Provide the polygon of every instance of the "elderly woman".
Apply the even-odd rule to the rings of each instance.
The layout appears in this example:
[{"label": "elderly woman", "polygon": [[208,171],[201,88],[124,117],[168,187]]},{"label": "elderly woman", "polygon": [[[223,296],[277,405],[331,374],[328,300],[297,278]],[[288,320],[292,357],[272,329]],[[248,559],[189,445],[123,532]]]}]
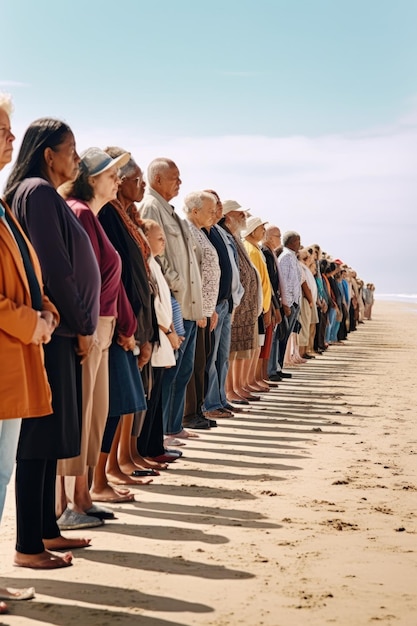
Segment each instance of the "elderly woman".
[{"label": "elderly woman", "polygon": [[315,279],[310,267],[314,261],[312,248],[301,248],[298,253],[302,274],[302,295],[300,316],[301,330],[299,336],[299,349],[300,357],[308,360],[315,357],[311,354],[312,348],[312,343],[311,339],[313,326],[314,330],[318,322],[317,305],[317,287]]},{"label": "elderly woman", "polygon": [[226,383],[227,400],[233,404],[249,404],[249,400],[261,399],[246,391],[249,367],[255,346],[255,326],[261,306],[258,300],[258,280],[257,273],[247,254],[241,238],[241,233],[246,228],[247,211],[243,210],[240,204],[233,200],[226,200],[223,204],[223,218],[218,222],[222,229],[228,234],[236,252],[237,263],[239,271],[239,277],[243,292],[238,306],[234,309],[232,322],[230,350],[230,365],[227,376]]},{"label": "elderly woman", "polygon": [[252,216],[247,220],[245,232],[243,232],[245,248],[250,259],[259,274],[262,296],[262,313],[259,318],[259,330],[265,332],[265,341],[262,347],[256,347],[252,358],[251,369],[249,376],[249,390],[265,392],[269,392],[269,387],[264,381],[267,377],[267,365],[271,349],[272,331],[271,305],[272,301],[272,287],[264,254],[261,249],[260,243],[264,236],[265,232],[265,222],[258,217]]},{"label": "elderly woman", "polygon": [[55,488],[57,459],[77,456],[80,452],[80,423],[78,385],[80,374],[80,357],[85,358],[94,347],[99,308],[100,284],[100,273],[90,240],[82,225],[57,191],[57,187],[77,177],[80,160],[76,150],[74,135],[66,123],[50,118],[43,118],[32,123],[25,133],[18,157],[7,183],[6,198],[37,252],[47,293],[61,314],[61,321],[45,351],[45,363],[52,392],[52,415],[37,419],[23,420],[17,454],[16,485],[17,515],[17,538],[15,564],[22,567],[49,569],[71,565],[72,557],[71,552],[57,558],[47,550],[83,547],[89,544],[89,539],[65,539],[60,533],[55,514]]},{"label": "elderly woman", "polygon": [[[48,343],[59,318],[55,308],[43,293],[40,266],[34,250],[7,206],[0,199],[0,350],[5,367],[0,378],[0,395],[2,399],[0,409],[0,520],[3,512],[7,487],[14,465],[22,418],[36,418],[51,414],[51,394],[44,366],[43,344]],[[0,170],[11,161],[14,137],[10,126],[11,98],[4,94],[0,94]],[[34,588],[15,590],[0,588],[0,600],[18,600],[31,598],[34,594]],[[7,613],[7,605],[0,601],[0,613]]]},{"label": "elderly woman", "polygon": [[80,171],[76,180],[60,188],[60,193],[67,199],[67,203],[81,222],[90,238],[100,271],[101,279],[100,306],[96,343],[82,364],[82,412],[81,453],[78,457],[62,460],[58,464],[58,474],[65,478],[60,484],[62,493],[61,506],[63,512],[57,522],[61,529],[71,529],[93,527],[101,524],[103,519],[111,519],[115,515],[107,509],[93,505],[88,484],[88,471],[97,465],[109,406],[109,380],[108,353],[116,325],[116,341],[123,349],[133,351],[136,345],[133,334],[138,326],[121,280],[121,259],[109,240],[97,217],[98,212],[107,202],[116,198],[119,183],[118,168],[124,165],[130,158],[129,152],[113,159],[99,148],[90,148],[81,155]]},{"label": "elderly woman", "polygon": [[[110,354],[110,409],[99,462],[95,470],[91,493],[94,501],[119,501],[128,498],[131,494],[121,494],[116,486],[122,484],[144,484],[151,479],[140,480],[139,476],[151,476],[157,474],[158,464],[152,467],[143,459],[136,458],[140,465],[133,460],[131,452],[132,428],[135,413],[142,413],[146,408],[145,391],[141,380],[140,369],[145,367],[151,356],[151,341],[157,331],[152,305],[147,261],[150,251],[148,244],[129,214],[132,204],[143,197],[144,184],[141,170],[131,157],[128,162],[119,170],[120,182],[116,198],[105,204],[98,214],[98,218],[109,239],[121,257],[122,267],[121,280],[137,321],[137,329],[135,335],[139,355],[132,358],[132,353],[123,351],[113,342]],[[130,381],[136,380],[136,389],[141,391],[142,400],[140,404],[131,401],[129,390],[124,377],[120,375],[120,360],[129,360]],[[126,151],[112,146],[104,151],[112,158],[116,158]],[[140,429],[140,425],[134,437],[136,441]]]},{"label": "elderly woman", "polygon": [[[203,300],[203,318],[197,321],[197,330],[196,347],[193,373],[187,387],[183,423],[186,428],[188,422],[193,423],[196,417],[202,417],[202,410],[205,390],[204,386],[205,370],[208,356],[210,352],[210,345],[211,331],[216,327],[218,315],[216,311],[216,307],[219,289],[220,273],[219,257],[216,250],[210,241],[204,229],[210,229],[216,221],[217,205],[216,197],[208,192],[202,191],[200,192],[192,192],[185,197],[183,211],[186,217],[191,232],[196,242],[196,256],[200,266]],[[229,417],[231,412],[221,411],[218,416]],[[208,428],[216,423],[208,423]],[[184,433],[180,432],[178,436],[183,437]],[[191,436],[187,431],[185,436]]]}]

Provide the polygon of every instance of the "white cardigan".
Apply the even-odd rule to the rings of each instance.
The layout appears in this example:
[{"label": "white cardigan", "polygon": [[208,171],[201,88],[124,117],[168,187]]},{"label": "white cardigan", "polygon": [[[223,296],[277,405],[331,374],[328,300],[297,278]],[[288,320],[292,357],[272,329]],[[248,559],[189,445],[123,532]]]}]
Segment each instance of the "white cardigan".
[{"label": "white cardigan", "polygon": [[[158,286],[159,294],[155,294],[154,304],[156,316],[158,323],[166,328],[170,328],[172,323],[172,310],[170,292],[168,285],[164,277],[160,266],[152,255],[149,259],[149,266],[153,277]],[[163,331],[159,328],[159,345],[155,344],[151,359],[151,365],[154,367],[165,367],[174,366],[176,362],[174,351],[168,338]]]}]

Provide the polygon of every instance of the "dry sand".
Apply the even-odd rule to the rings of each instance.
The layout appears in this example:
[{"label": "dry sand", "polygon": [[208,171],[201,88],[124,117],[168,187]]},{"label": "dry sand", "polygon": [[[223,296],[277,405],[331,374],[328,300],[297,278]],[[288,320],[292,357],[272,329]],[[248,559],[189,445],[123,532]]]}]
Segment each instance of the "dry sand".
[{"label": "dry sand", "polygon": [[293,370],[293,379],[265,395],[262,402],[183,447],[184,457],[148,487],[137,488],[137,503],[114,506],[118,520],[83,535],[94,538],[91,548],[77,551],[74,567],[52,572],[34,572],[12,567],[14,529],[13,496],[11,488],[2,530],[0,585],[36,585],[36,600],[11,604],[11,615],[0,617],[0,624],[21,625],[216,626],[362,625],[375,624],[411,626],[417,625],[417,434],[416,430],[417,306],[377,302],[373,320],[360,326],[344,346],[334,346],[323,356]]}]

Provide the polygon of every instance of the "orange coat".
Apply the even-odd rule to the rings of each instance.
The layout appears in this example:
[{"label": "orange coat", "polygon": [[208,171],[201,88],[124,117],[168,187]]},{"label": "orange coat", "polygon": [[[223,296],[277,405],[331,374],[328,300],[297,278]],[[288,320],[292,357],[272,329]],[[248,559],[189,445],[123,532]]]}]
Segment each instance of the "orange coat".
[{"label": "orange coat", "polygon": [[[44,365],[43,346],[30,343],[37,324],[38,314],[31,306],[31,299],[28,281],[18,246],[3,219],[0,219],[0,361],[1,365],[0,380],[0,419],[6,419],[23,417],[37,417],[52,414],[51,393]],[[42,278],[40,266],[35,251],[26,237],[25,238],[39,283],[42,287]],[[56,309],[47,297],[43,295],[43,309],[52,312],[58,321],[59,317]]]}]

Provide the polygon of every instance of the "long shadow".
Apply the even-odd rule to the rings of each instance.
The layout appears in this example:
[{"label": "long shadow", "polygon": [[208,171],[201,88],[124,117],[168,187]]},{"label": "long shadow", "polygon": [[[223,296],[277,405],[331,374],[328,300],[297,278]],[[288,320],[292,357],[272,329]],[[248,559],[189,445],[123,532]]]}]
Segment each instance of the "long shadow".
[{"label": "long shadow", "polygon": [[[36,579],[36,593],[71,601],[86,602],[86,603],[110,605],[114,607],[144,609],[151,611],[205,613],[212,612],[213,608],[197,602],[189,602],[182,599],[144,593],[135,589],[129,589],[98,584],[82,583],[49,579]],[[14,609],[23,604],[29,608],[28,617],[34,618],[32,610],[47,603],[35,601],[30,603],[12,602],[8,604]],[[33,585],[33,578],[19,579],[19,584],[28,587]],[[89,623],[86,619],[81,619],[78,623],[82,626]],[[138,586],[146,586],[145,581],[137,580]],[[10,579],[9,585],[13,586],[16,582]],[[60,611],[64,605],[58,605]],[[169,624],[163,620],[160,624]],[[116,615],[123,615],[122,612]],[[96,619],[93,623],[98,623]],[[135,619],[139,618],[136,614]],[[88,608],[82,610],[88,611]]]},{"label": "long shadow", "polygon": [[226,489],[224,486],[218,487],[203,486],[195,484],[173,485],[162,485],[152,484],[151,487],[153,493],[166,494],[172,496],[178,495],[182,496],[202,498],[212,498],[229,500],[253,500],[257,499],[256,496],[244,490],[240,490]]},{"label": "long shadow", "polygon": [[[197,529],[189,528],[184,529],[176,527],[148,525],[136,524],[120,524],[110,521],[100,528],[99,532],[102,530],[106,532],[145,538],[152,539],[159,541],[192,541],[215,545],[219,545],[229,543],[229,539],[223,536],[205,533]],[[217,523],[217,519],[213,516],[198,519],[198,516],[185,518],[185,515],[154,515],[145,512],[128,510],[124,513],[126,514],[144,518],[154,518],[175,520],[183,522],[200,523]],[[234,524],[226,523],[225,526]]]},{"label": "long shadow", "polygon": [[[265,435],[248,434],[245,432],[232,433],[228,432],[221,432],[221,435],[222,439],[228,438],[233,439],[233,443],[237,437],[244,441],[242,445],[246,445],[245,440],[258,441],[259,439],[260,442],[265,441]],[[278,435],[268,436],[268,441],[287,442],[310,442],[312,438],[298,437],[290,437]],[[210,442],[216,440],[210,439]],[[281,447],[278,444],[277,447]]]},{"label": "long shadow", "polygon": [[263,473],[259,475],[251,474],[246,472],[238,473],[226,473],[221,471],[217,472],[207,470],[190,468],[186,469],[176,469],[175,473],[184,476],[192,476],[196,478],[207,478],[212,480],[229,481],[233,480],[238,481],[244,480],[245,482],[253,480],[275,480],[280,481],[287,480],[283,477],[267,476]]},{"label": "long shadow", "polygon": [[240,509],[212,507],[195,505],[179,504],[162,501],[160,502],[139,502],[135,503],[135,509],[145,509],[151,511],[161,511],[166,512],[170,511],[174,513],[184,513],[184,515],[212,515],[213,513],[218,511],[221,516],[227,518],[240,518],[246,520],[260,520],[267,519],[264,515],[255,511],[244,510]]},{"label": "long shadow", "polygon": [[[219,438],[217,439],[209,438],[211,439],[206,442],[212,445],[223,445],[227,446],[228,441],[224,441],[224,438],[233,437],[233,445],[238,447],[241,446],[247,446],[251,445],[257,447],[278,449],[289,450],[293,450],[302,451],[308,449],[297,446],[287,445],[283,445],[275,442],[276,437],[269,437],[266,439],[259,438],[252,442],[236,440],[236,434],[226,433],[219,434]],[[209,449],[204,445],[203,447],[205,451]],[[216,447],[215,452],[220,451],[220,449]],[[245,439],[251,439],[249,436]],[[228,452],[230,448],[226,448]],[[241,438],[240,433],[239,436]]]},{"label": "long shadow", "polygon": [[[302,467],[283,464],[273,464],[268,461],[264,463],[254,463],[243,460],[240,458],[236,460],[222,459],[221,462],[222,466],[255,469],[264,469],[268,471],[291,471],[304,469]],[[219,459],[211,459],[205,458],[200,460],[201,462],[208,465],[219,465]],[[276,455],[280,458],[286,458],[286,455]],[[187,468],[187,470],[196,471],[191,468]],[[299,457],[303,459],[308,457]],[[190,459],[194,461],[199,459]]]},{"label": "long shadow", "polygon": [[[243,456],[251,458],[258,458],[275,460],[278,459],[303,459],[308,458],[304,455],[271,453],[266,454],[265,451],[248,450],[243,452],[240,450],[226,448],[223,450],[217,447],[211,448],[205,445],[203,449],[206,452],[212,452],[219,455],[226,454],[229,456]],[[187,459],[193,460],[194,456],[199,453],[199,450],[192,450],[191,455],[189,455],[187,450]],[[233,464],[233,461],[228,461],[218,458],[217,461],[225,464]],[[320,422],[319,426],[327,425]],[[252,463],[249,465],[255,467]],[[207,461],[204,458],[204,463]],[[273,468],[272,464],[270,467]],[[206,443],[211,443],[211,441]]]},{"label": "long shadow", "polygon": [[102,563],[116,565],[137,570],[160,572],[167,574],[171,574],[189,576],[193,576],[204,579],[223,580],[246,579],[255,578],[254,574],[248,572],[237,570],[233,570],[221,565],[217,565],[188,560],[181,556],[171,557],[166,557],[150,554],[140,554],[131,552],[115,551],[110,550],[102,551],[89,550],[82,553],[78,558],[93,563]]},{"label": "long shadow", "polygon": [[[10,615],[13,621],[0,623],[5,625],[10,624],[19,624],[13,618],[19,616],[35,622],[45,623],[58,626],[72,626],[76,624],[83,626],[90,624],[100,624],[100,626],[107,626],[113,624],[117,624],[117,626],[184,626],[184,622],[173,621],[142,615],[137,612],[130,614],[119,611],[104,610],[97,608],[93,608],[82,606],[59,604],[54,604],[35,601],[26,603],[14,603]],[[214,611],[211,607],[208,611]]]},{"label": "long shadow", "polygon": [[[187,541],[196,541],[209,544],[216,545],[224,544],[229,542],[228,538],[217,535],[211,535],[195,529],[186,528],[149,526],[132,524],[115,524],[110,522],[105,524],[102,528],[105,532],[115,533],[119,535],[124,535],[139,536],[159,540],[178,541],[182,542]],[[242,526],[246,528],[259,529],[266,530],[279,528],[282,526],[266,521],[260,521],[226,518],[219,515],[196,515],[192,516],[188,515],[176,514],[172,512],[164,514],[162,511],[158,514],[152,512],[148,512],[140,510],[135,511],[130,509],[126,514],[140,518],[155,519],[155,518],[197,524],[212,524],[225,527]]]},{"label": "long shadow", "polygon": [[[277,426],[275,430],[278,432],[305,433],[311,433],[313,429],[312,427],[308,429],[301,429],[285,428],[281,426]],[[243,425],[234,425],[234,428],[238,429],[247,430],[251,430],[262,431],[267,432],[271,429],[266,427],[260,426],[255,426],[251,425],[247,427]],[[336,431],[326,431],[327,434],[342,435],[351,434],[353,433],[347,433]],[[318,426],[323,426],[323,423]],[[357,415],[354,416],[357,417]]]}]

